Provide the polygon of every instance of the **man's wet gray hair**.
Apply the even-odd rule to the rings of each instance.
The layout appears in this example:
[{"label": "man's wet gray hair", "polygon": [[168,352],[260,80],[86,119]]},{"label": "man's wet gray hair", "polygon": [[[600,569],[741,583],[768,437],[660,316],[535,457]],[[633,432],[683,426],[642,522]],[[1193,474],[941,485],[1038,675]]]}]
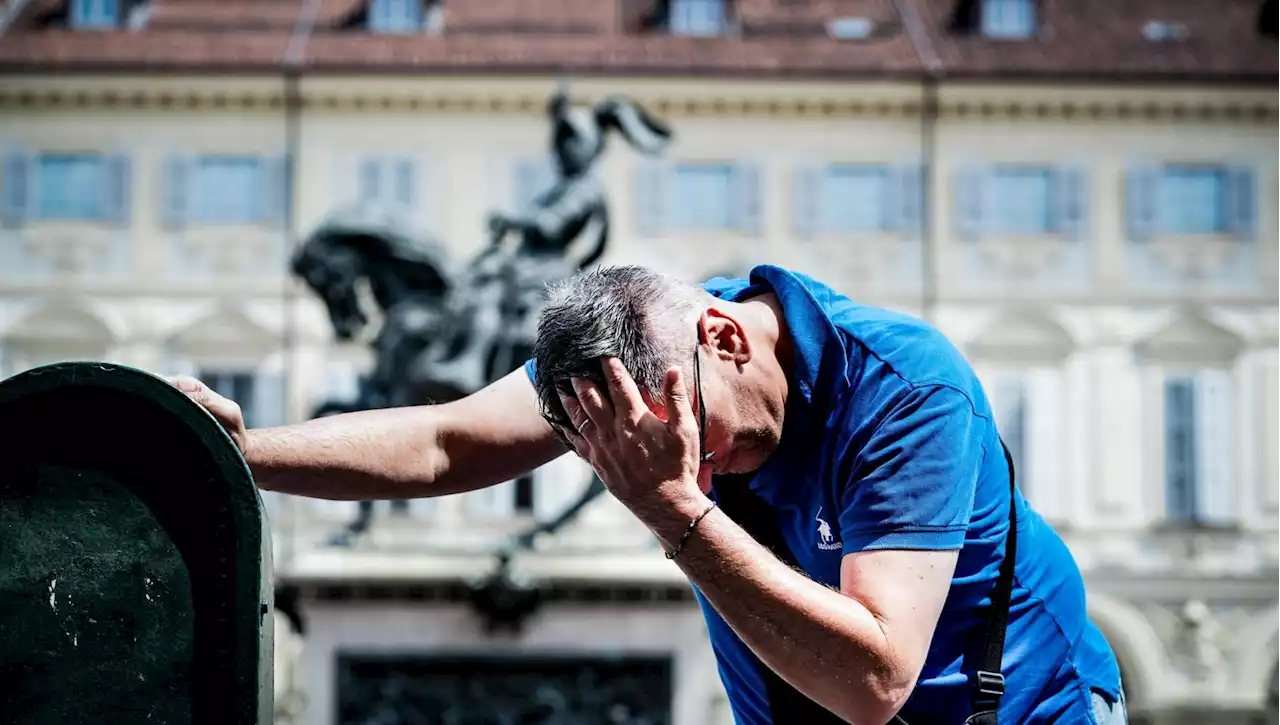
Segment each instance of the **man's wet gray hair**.
[{"label": "man's wet gray hair", "polygon": [[570,378],[577,377],[604,384],[604,376],[598,359],[607,356],[619,357],[641,391],[656,401],[662,401],[666,370],[677,364],[688,374],[697,342],[697,319],[713,297],[699,288],[640,266],[612,266],[588,271],[547,286],[548,303],[540,315],[534,353],[536,367],[534,381],[543,415],[556,426],[572,427],[557,394],[557,390],[573,396]]}]

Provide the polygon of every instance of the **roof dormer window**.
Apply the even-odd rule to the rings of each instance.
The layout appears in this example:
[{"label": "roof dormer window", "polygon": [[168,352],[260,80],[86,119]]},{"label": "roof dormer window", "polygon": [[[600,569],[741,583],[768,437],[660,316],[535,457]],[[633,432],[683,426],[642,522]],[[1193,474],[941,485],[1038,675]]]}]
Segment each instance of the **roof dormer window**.
[{"label": "roof dormer window", "polygon": [[71,26],[78,29],[114,29],[120,25],[120,0],[71,0],[69,18]]},{"label": "roof dormer window", "polygon": [[982,0],[980,8],[980,26],[982,35],[987,38],[998,39],[1024,39],[1032,37],[1036,31],[1036,11],[1035,0]]},{"label": "roof dormer window", "polygon": [[720,36],[725,34],[727,30],[726,0],[670,0],[668,21],[670,34],[686,36]]},{"label": "roof dormer window", "polygon": [[439,20],[439,4],[434,0],[370,0],[368,11],[368,28],[375,33],[394,34],[409,34],[436,27]]}]

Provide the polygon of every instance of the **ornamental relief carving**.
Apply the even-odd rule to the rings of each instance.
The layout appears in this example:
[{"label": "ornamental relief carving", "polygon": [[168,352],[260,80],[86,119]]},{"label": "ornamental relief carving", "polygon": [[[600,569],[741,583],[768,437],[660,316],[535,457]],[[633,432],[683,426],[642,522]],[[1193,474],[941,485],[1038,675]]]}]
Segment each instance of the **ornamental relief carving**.
[{"label": "ornamental relief carving", "polygon": [[1071,249],[1080,242],[1049,236],[1024,237],[1020,236],[986,236],[976,243],[979,256],[993,271],[1012,279],[1025,280],[1042,276],[1059,268],[1064,262]]},{"label": "ornamental relief carving", "polygon": [[281,242],[277,233],[254,226],[235,226],[204,229],[187,229],[175,238],[175,244],[186,269],[190,271],[225,276],[259,273],[279,273],[280,266],[276,260]]},{"label": "ornamental relief carving", "polygon": [[37,266],[59,274],[74,275],[110,268],[111,253],[119,231],[112,229],[104,229],[86,225],[32,226],[20,232],[20,243],[23,254]]},{"label": "ornamental relief carving", "polygon": [[[1230,687],[1233,679],[1232,667],[1238,662],[1236,635],[1260,612],[1258,607],[1207,602],[1195,597],[1186,600],[1147,605],[1141,609],[1165,645],[1169,665],[1195,687],[1215,691]],[[1233,676],[1247,677],[1251,674],[1240,672]]]},{"label": "ornamental relief carving", "polygon": [[1143,243],[1149,251],[1150,258],[1161,270],[1189,280],[1207,279],[1238,262],[1246,250],[1246,244],[1236,239],[1216,236],[1181,236],[1156,238]]}]

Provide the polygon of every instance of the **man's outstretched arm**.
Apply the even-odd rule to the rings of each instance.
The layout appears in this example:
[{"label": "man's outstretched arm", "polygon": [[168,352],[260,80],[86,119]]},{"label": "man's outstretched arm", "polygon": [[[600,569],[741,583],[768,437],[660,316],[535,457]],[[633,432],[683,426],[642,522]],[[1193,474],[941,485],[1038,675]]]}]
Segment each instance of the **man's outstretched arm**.
[{"label": "man's outstretched arm", "polygon": [[416,498],[456,493],[481,488],[517,477],[566,452],[539,414],[534,390],[523,368],[471,395],[451,403],[353,412],[277,427],[246,430],[239,406],[190,377],[171,381],[217,418],[242,451],[260,488],[309,497],[343,500]]}]

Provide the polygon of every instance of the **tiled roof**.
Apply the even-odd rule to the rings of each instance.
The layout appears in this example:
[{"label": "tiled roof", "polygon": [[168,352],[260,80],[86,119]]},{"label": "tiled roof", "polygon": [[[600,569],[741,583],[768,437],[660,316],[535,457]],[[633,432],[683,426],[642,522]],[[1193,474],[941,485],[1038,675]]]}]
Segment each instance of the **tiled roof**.
[{"label": "tiled roof", "polygon": [[[1000,41],[984,38],[965,27],[974,0],[737,0],[731,3],[737,31],[730,37],[704,38],[675,37],[643,27],[662,0],[441,0],[442,33],[379,36],[362,25],[365,0],[318,0],[317,22],[302,47],[306,71],[419,72],[567,72],[589,74],[834,77],[921,76],[931,67],[948,76],[998,78],[1018,77],[1253,80],[1273,83],[1277,76],[1277,41],[1257,30],[1261,1],[1251,0],[1036,0],[1039,32],[1033,39]],[[66,0],[31,0],[0,40],[0,70],[92,71],[97,70],[277,71],[308,0],[152,0],[145,24],[136,30],[82,31],[65,29]],[[836,40],[826,32],[831,20],[855,17],[871,19],[875,31],[865,39]],[[1142,31],[1149,21],[1177,22],[1187,33],[1186,39],[1153,43]]]}]

